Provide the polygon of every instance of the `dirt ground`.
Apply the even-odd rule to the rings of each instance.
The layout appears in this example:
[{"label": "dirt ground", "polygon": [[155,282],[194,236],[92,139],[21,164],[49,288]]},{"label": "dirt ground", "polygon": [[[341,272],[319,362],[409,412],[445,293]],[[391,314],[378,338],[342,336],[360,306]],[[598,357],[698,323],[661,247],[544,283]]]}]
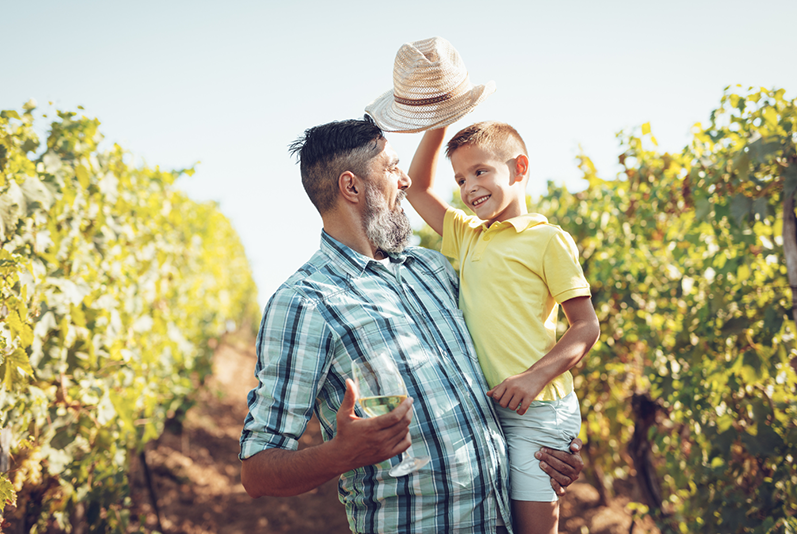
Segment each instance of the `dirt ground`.
[{"label": "dirt ground", "polygon": [[[255,384],[253,373],[255,357],[252,343],[230,341],[220,345],[215,355],[213,376],[200,393],[197,405],[188,412],[181,433],[167,432],[147,448],[146,456],[164,534],[189,534],[314,533],[343,534],[349,532],[344,510],[337,497],[337,481],[333,480],[310,492],[296,497],[251,499],[240,484],[240,463],[237,457],[240,431],[246,412],[246,394]],[[598,506],[598,492],[582,479],[570,487],[561,505],[560,532],[564,534],[627,534],[658,533],[651,523],[638,521],[632,527],[632,517],[625,507],[633,490],[630,484],[618,494],[609,507]],[[143,470],[140,464],[133,469],[131,482],[134,505],[132,516],[145,519],[141,525],[134,519],[131,532],[141,527],[147,532],[160,531]],[[314,417],[300,443],[300,447],[321,443],[319,426]]]}]

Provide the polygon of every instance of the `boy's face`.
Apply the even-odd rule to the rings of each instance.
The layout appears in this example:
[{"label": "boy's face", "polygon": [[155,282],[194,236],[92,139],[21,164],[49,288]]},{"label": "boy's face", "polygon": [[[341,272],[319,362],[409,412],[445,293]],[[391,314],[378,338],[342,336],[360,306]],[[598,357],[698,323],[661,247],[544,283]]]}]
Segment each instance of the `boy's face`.
[{"label": "boy's face", "polygon": [[492,150],[478,146],[468,145],[456,149],[450,158],[463,202],[482,220],[487,221],[488,226],[497,221],[504,221],[522,214],[521,203],[525,203],[524,184],[521,177],[516,174],[514,160],[504,161]]}]

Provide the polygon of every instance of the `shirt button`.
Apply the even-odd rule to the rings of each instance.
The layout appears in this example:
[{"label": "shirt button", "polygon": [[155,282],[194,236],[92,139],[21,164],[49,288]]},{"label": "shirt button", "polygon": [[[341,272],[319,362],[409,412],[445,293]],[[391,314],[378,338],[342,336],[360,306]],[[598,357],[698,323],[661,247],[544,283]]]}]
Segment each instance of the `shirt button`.
[{"label": "shirt button", "polygon": [[490,241],[491,237],[490,235],[485,235],[484,237],[484,241]]}]

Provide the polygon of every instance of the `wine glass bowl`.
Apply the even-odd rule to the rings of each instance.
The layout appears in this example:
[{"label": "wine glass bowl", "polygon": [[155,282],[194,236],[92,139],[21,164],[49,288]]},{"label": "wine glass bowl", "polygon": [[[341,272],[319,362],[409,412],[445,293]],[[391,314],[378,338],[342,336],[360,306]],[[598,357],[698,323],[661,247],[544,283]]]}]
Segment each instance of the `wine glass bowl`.
[{"label": "wine glass bowl", "polygon": [[[352,372],[357,392],[358,402],[364,413],[370,417],[376,417],[387,414],[394,409],[407,398],[408,394],[405,384],[392,358],[383,352],[352,361]],[[399,454],[400,463],[390,469],[389,474],[395,477],[403,476],[415,471],[427,464],[430,460],[429,456],[420,457],[406,456]]]}]

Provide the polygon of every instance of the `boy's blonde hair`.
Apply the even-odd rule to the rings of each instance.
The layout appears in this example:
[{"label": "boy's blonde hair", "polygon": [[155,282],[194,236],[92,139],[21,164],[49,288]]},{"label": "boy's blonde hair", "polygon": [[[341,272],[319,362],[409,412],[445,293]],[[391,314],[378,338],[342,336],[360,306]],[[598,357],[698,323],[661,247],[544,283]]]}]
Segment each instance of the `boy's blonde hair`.
[{"label": "boy's blonde hair", "polygon": [[476,123],[461,130],[448,142],[446,149],[446,157],[450,159],[453,153],[458,149],[464,146],[477,146],[493,150],[501,159],[508,160],[514,158],[520,153],[528,156],[527,148],[520,134],[511,126],[505,123],[494,121],[485,121]]}]

